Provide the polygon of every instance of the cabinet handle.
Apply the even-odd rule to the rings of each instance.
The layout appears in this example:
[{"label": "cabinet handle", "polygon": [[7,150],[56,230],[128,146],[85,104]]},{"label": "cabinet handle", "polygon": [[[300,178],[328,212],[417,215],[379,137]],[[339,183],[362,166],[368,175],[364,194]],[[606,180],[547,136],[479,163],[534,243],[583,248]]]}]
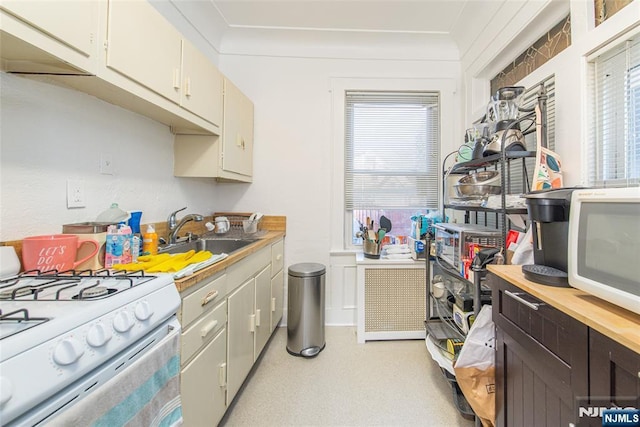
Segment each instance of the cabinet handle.
[{"label": "cabinet handle", "polygon": [[226,363],[223,363],[219,365],[219,386],[221,387],[225,387],[226,385]]},{"label": "cabinet handle", "polygon": [[515,300],[521,303],[534,310],[538,310],[538,309],[541,304],[537,303],[532,303],[525,300],[522,297],[518,296],[522,294],[512,292],[508,290],[505,290],[504,293]]},{"label": "cabinet handle", "polygon": [[276,257],[276,260],[279,261],[282,259],[282,254],[278,254]]},{"label": "cabinet handle", "polygon": [[261,311],[260,309],[256,309],[256,316],[255,314],[256,322],[256,327],[260,327],[261,323]]},{"label": "cabinet handle", "polygon": [[257,315],[253,314],[249,317],[249,331],[253,333],[254,331],[255,333],[256,321],[256,316]]},{"label": "cabinet handle", "polygon": [[218,323],[218,322],[216,319],[205,326],[201,329],[201,337],[203,338],[207,336],[212,330],[214,330]]},{"label": "cabinet handle", "polygon": [[271,311],[274,312],[275,312],[276,306],[276,298],[274,297],[272,297],[271,302]]},{"label": "cabinet handle", "polygon": [[176,90],[180,89],[180,73],[179,69],[174,69],[173,72],[173,88]]},{"label": "cabinet handle", "polygon": [[186,97],[190,97],[191,96],[191,92],[190,87],[191,87],[190,82],[190,77],[187,77],[185,80],[185,95]]},{"label": "cabinet handle", "polygon": [[218,295],[218,291],[216,290],[214,290],[210,292],[203,298],[201,302],[201,306],[205,306],[206,305],[216,298]]}]

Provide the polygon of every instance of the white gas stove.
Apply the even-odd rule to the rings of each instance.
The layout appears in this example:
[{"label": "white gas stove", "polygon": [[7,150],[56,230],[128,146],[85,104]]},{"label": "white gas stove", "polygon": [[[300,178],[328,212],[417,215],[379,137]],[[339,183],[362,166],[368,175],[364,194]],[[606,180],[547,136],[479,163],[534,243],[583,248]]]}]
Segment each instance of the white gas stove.
[{"label": "white gas stove", "polygon": [[150,276],[140,272],[126,273],[104,270],[96,272],[68,272],[57,274],[24,273],[17,277],[0,280],[0,425],[36,424],[88,393],[96,384],[106,382],[124,364],[129,363],[152,348],[153,344],[167,335],[167,329],[179,328],[175,315],[180,305],[180,298],[171,275],[161,274]]}]

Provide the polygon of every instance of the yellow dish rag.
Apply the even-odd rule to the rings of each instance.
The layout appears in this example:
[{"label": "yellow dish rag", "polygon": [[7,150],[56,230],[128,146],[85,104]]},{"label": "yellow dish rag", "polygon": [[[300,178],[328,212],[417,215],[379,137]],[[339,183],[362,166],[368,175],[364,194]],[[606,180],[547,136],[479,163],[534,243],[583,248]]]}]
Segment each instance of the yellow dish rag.
[{"label": "yellow dish rag", "polygon": [[198,263],[211,258],[212,254],[210,251],[200,251],[196,253],[194,249],[185,253],[181,253],[172,255],[168,254],[141,256],[138,258],[138,262],[134,263],[113,265],[112,269],[134,271],[143,270],[150,273],[157,272],[176,272],[191,264]]}]

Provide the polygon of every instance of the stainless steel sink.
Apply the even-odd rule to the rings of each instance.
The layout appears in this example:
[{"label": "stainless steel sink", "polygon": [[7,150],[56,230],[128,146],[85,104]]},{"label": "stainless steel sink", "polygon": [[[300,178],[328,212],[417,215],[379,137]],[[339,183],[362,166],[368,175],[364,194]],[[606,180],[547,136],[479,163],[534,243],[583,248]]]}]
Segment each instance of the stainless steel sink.
[{"label": "stainless steel sink", "polygon": [[214,254],[226,253],[229,254],[245,247],[255,242],[257,239],[198,239],[198,240],[170,245],[159,248],[159,253],[167,253],[171,254],[178,253],[187,252],[191,250],[199,251],[206,250]]}]

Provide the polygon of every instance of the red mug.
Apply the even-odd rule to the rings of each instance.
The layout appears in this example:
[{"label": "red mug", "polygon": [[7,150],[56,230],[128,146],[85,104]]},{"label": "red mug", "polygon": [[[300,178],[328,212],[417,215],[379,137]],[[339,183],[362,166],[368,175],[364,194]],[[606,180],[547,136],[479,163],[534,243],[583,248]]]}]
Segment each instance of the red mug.
[{"label": "red mug", "polygon": [[[36,270],[43,272],[54,270],[59,272],[74,269],[83,262],[94,256],[99,251],[99,244],[96,240],[88,239],[80,239],[77,235],[67,234],[57,234],[55,235],[47,235],[28,237],[22,240],[22,252],[23,264],[25,271]],[[93,245],[93,249],[89,255],[79,260],[76,260],[78,249],[84,244]]]}]

